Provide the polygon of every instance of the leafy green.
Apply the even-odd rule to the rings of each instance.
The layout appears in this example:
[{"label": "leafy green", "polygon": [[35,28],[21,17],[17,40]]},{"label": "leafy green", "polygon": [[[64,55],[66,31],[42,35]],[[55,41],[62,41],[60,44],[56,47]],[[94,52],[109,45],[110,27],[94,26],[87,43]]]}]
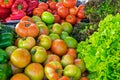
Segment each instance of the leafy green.
[{"label": "leafy green", "polygon": [[98,32],[94,32],[88,39],[85,40],[87,41],[83,41],[79,43],[77,48],[78,56],[78,57],[83,59],[86,64],[86,68],[87,68],[89,72],[89,76],[87,76],[91,79],[89,80],[120,80],[120,14],[116,14],[115,16],[109,15],[104,19],[105,20],[100,21],[99,25]]}]

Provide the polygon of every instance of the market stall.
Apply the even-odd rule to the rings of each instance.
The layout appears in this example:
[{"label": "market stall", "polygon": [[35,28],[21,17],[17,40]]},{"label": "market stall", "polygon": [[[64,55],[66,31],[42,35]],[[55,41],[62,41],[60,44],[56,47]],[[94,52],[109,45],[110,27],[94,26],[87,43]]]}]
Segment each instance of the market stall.
[{"label": "market stall", "polygon": [[78,0],[0,0],[0,80],[120,80],[120,68],[119,70],[120,64],[120,38],[119,40],[120,34],[120,1],[118,0]]}]

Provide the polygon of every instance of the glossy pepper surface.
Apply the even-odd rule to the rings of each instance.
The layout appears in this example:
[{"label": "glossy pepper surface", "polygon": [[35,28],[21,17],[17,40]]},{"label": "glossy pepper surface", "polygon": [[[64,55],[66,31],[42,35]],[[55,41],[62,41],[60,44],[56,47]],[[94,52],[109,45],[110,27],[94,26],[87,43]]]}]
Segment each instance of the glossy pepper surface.
[{"label": "glossy pepper surface", "polygon": [[11,8],[12,4],[13,4],[13,0],[0,0],[0,6],[4,8]]},{"label": "glossy pepper surface", "polygon": [[[0,64],[6,63],[8,60],[8,56],[6,52],[2,49],[0,49]],[[1,79],[0,78],[0,80],[1,80]]]},{"label": "glossy pepper surface", "polygon": [[4,64],[0,64],[0,80],[7,80],[11,77],[12,73],[12,69],[10,64],[6,63]]},{"label": "glossy pepper surface", "polygon": [[6,33],[1,33],[0,36],[0,48],[7,48],[5,47],[13,45],[14,41],[13,38],[14,40],[13,34],[9,32],[4,32]]},{"label": "glossy pepper surface", "polygon": [[12,12],[14,12],[20,10],[26,11],[28,7],[28,5],[25,0],[16,0],[12,6],[12,9],[11,7]]}]

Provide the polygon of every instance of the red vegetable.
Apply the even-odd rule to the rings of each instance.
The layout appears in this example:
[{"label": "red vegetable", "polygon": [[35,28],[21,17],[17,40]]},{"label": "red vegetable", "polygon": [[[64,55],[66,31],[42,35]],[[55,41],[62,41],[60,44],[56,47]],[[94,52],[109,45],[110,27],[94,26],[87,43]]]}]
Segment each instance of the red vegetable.
[{"label": "red vegetable", "polygon": [[12,12],[13,12],[21,10],[26,11],[28,7],[28,6],[25,0],[16,0],[13,5],[12,8]]},{"label": "red vegetable", "polygon": [[4,8],[0,7],[0,19],[3,20],[8,17],[11,12],[10,9],[6,8]]},{"label": "red vegetable", "polygon": [[28,2],[28,7],[26,13],[28,14],[26,15],[31,15],[34,9],[34,8],[38,7],[39,2],[37,1],[39,0],[25,0],[26,2],[27,4]]},{"label": "red vegetable", "polygon": [[11,16],[7,18],[6,21],[7,22],[11,21],[12,20],[19,20],[24,16],[26,15],[24,11],[20,10],[15,12],[14,12],[10,15]]},{"label": "red vegetable", "polygon": [[13,0],[0,0],[0,6],[4,8],[11,8],[12,4],[13,4]]}]

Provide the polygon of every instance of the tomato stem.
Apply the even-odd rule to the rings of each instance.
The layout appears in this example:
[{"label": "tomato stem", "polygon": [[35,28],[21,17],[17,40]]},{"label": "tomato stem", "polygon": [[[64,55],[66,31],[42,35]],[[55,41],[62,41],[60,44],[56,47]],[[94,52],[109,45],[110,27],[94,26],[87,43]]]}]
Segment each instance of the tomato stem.
[{"label": "tomato stem", "polygon": [[35,54],[37,50],[35,49],[31,51],[31,54],[34,55]]}]

